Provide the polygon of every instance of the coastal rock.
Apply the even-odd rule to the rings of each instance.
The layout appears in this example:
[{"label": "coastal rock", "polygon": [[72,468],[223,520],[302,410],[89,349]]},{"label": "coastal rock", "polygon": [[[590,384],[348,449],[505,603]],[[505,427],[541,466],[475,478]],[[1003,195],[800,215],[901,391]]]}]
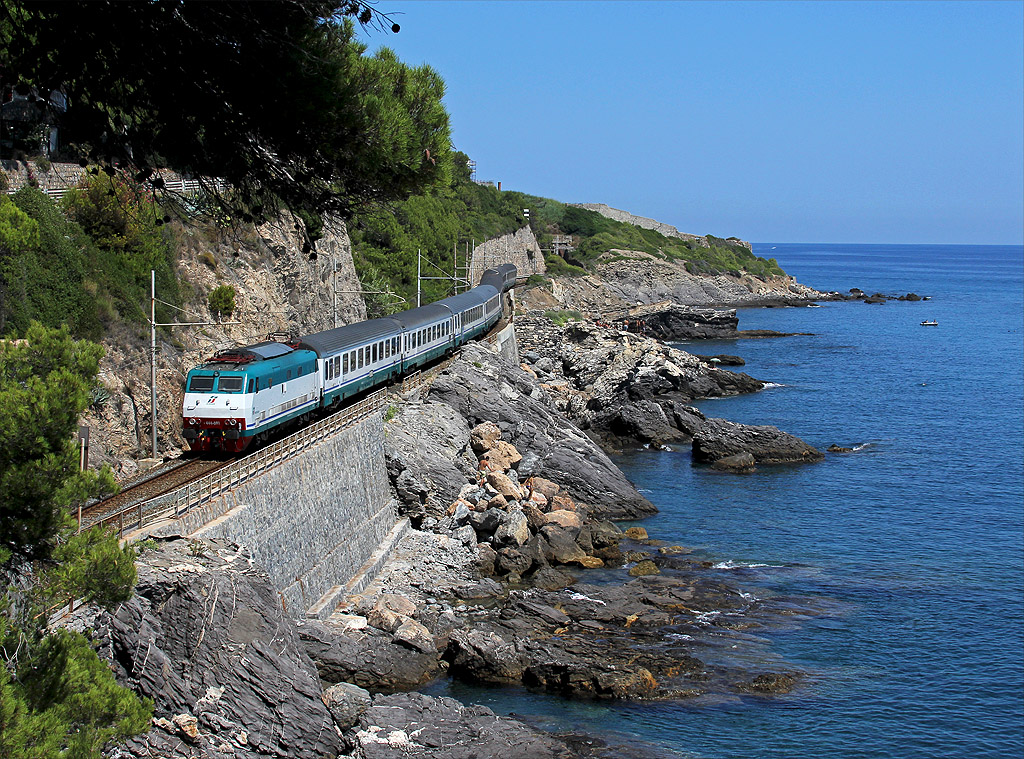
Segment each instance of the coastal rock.
[{"label": "coastal rock", "polygon": [[840,446],[836,444],[831,444],[826,450],[831,453],[846,453],[853,452],[854,449],[851,447]]},{"label": "coastal rock", "polygon": [[728,457],[749,453],[757,464],[773,464],[806,463],[821,461],[824,457],[822,453],[795,436],[783,432],[772,426],[761,426],[745,425],[721,419],[707,419],[694,438],[692,445],[694,461],[712,463]]},{"label": "coastal rock", "polygon": [[385,427],[385,456],[389,477],[394,485],[401,505],[401,512],[411,517],[416,525],[426,517],[443,518],[449,505],[457,498],[464,485],[476,477],[477,461],[470,449],[470,431],[465,419],[451,408],[442,404],[398,404],[396,414]]},{"label": "coastal rock", "polygon": [[471,444],[474,451],[479,454],[485,453],[491,449],[497,441],[501,439],[501,429],[492,422],[488,421],[480,424],[473,428],[470,434]]},{"label": "coastal rock", "polygon": [[[158,722],[149,733],[129,740],[126,749],[135,756],[186,757],[220,757],[222,744],[230,747],[233,756],[257,759],[336,755],[342,748],[333,717],[325,704],[317,670],[304,652],[294,622],[282,612],[280,601],[265,573],[236,545],[220,541],[201,542],[202,551],[195,550],[196,542],[174,540],[144,551],[139,560],[136,595],[112,613],[101,614],[95,632],[100,654],[109,662],[119,682],[153,701]],[[159,725],[172,726],[172,733]]]},{"label": "coastal rock", "polygon": [[746,692],[766,694],[786,694],[792,691],[799,679],[799,675],[795,673],[765,673],[755,677],[752,681],[739,684],[738,689]]},{"label": "coastal rock", "polygon": [[363,713],[369,708],[372,698],[369,692],[351,683],[338,683],[324,689],[324,701],[332,715],[336,724],[340,729],[345,730],[355,725]]},{"label": "coastal rock", "polygon": [[466,706],[451,698],[437,698],[417,693],[402,693],[375,697],[371,706],[360,718],[359,729],[354,733],[362,759],[510,759],[514,756],[526,759],[573,759],[579,755],[557,738],[538,731],[508,717],[499,717],[484,706]]},{"label": "coastal rock", "polygon": [[748,451],[743,452],[715,460],[712,464],[712,468],[717,470],[741,473],[747,473],[755,471],[755,467],[756,461],[752,453]]},{"label": "coastal rock", "polygon": [[655,304],[667,301],[685,306],[727,306],[799,305],[829,298],[830,294],[816,291],[799,283],[789,276],[770,276],[762,277],[746,274],[706,274],[688,271],[686,261],[669,260],[641,251],[612,250],[602,256],[596,265],[596,276],[559,279],[561,307],[601,314],[611,309],[633,308],[638,304]]},{"label": "coastal rock", "polygon": [[360,630],[345,630],[314,620],[307,620],[299,629],[299,636],[304,649],[315,664],[321,679],[329,683],[348,682],[373,691],[386,690],[412,689],[436,676],[441,666],[436,652],[426,652],[398,641],[390,633],[371,627]]},{"label": "coastal rock", "polygon": [[712,356],[693,354],[706,363],[724,366],[741,366],[745,365],[745,361],[742,357],[726,354],[719,354]]},{"label": "coastal rock", "polygon": [[664,303],[656,307],[652,306],[645,309],[632,309],[630,315],[639,319],[642,325],[643,334],[665,341],[675,341],[695,339],[728,339],[736,336],[738,321],[735,309],[720,310],[682,306],[675,303]]},{"label": "coastal rock", "polygon": [[660,571],[653,561],[649,560],[639,561],[636,565],[629,569],[628,574],[632,577],[640,577],[659,574]]},{"label": "coastal rock", "polygon": [[[536,381],[515,366],[508,364],[487,346],[473,343],[463,348],[458,359],[433,381],[426,405],[445,405],[473,426],[485,421],[493,421],[502,431],[502,435],[520,451],[526,452],[518,466],[519,477],[537,476],[556,481],[576,500],[586,503],[598,513],[615,518],[638,518],[655,512],[653,505],[639,494],[595,442],[560,413]],[[428,471],[431,465],[423,462]]]},{"label": "coastal rock", "polygon": [[524,667],[522,659],[514,645],[496,633],[482,630],[459,630],[451,635],[445,657],[450,666],[450,671],[453,675],[480,682],[495,683],[513,683],[521,680]]},{"label": "coastal rock", "polygon": [[529,540],[531,534],[526,516],[520,509],[509,513],[508,518],[494,533],[494,544],[501,546],[521,546]]},{"label": "coastal rock", "polygon": [[551,359],[560,380],[545,385],[555,405],[575,422],[612,448],[625,448],[637,442],[658,444],[690,438],[703,418],[687,404],[695,398],[724,396],[760,390],[765,384],[749,376],[715,368],[698,358],[651,338],[581,322],[560,327],[543,318],[525,316],[517,319],[517,332],[520,342],[538,355]]}]

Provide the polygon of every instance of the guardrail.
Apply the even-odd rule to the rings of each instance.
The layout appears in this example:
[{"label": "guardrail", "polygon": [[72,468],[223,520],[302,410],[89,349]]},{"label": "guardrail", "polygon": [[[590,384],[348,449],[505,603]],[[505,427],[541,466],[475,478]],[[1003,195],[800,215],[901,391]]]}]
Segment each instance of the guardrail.
[{"label": "guardrail", "polygon": [[117,528],[119,537],[123,537],[126,531],[138,530],[166,517],[179,517],[198,505],[207,502],[256,476],[334,433],[382,409],[386,396],[384,390],[378,390],[350,407],[282,439],[226,467],[167,493],[124,508],[83,525],[87,528],[98,524]]}]

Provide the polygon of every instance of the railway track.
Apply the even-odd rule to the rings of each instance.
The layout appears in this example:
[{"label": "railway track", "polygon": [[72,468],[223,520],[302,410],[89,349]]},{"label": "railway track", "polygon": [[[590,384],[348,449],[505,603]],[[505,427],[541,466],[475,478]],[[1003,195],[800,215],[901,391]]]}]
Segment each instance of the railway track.
[{"label": "railway track", "polygon": [[104,522],[141,503],[170,492],[187,483],[217,471],[233,463],[235,458],[219,461],[196,459],[186,460],[126,487],[116,495],[85,507],[80,511],[79,518],[80,527],[84,528]]}]

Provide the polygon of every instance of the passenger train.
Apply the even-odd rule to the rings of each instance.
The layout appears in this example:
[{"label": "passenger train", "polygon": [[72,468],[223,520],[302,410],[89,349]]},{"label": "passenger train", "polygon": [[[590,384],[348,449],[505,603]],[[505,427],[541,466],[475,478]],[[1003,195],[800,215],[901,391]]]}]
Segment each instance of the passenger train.
[{"label": "passenger train", "polygon": [[477,287],[431,304],[383,317],[311,334],[288,343],[269,340],[249,346],[224,350],[187,373],[183,406],[183,436],[193,451],[241,452],[292,422],[306,422],[312,417],[340,406],[344,400],[369,388],[384,385],[488,332],[502,316],[502,296],[516,284],[516,266],[505,264],[485,271]]}]

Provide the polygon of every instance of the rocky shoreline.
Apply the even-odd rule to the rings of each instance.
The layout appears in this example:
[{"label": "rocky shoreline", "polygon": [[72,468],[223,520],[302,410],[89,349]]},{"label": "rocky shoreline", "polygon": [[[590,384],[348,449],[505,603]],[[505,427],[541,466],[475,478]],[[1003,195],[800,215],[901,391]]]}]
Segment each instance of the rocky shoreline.
[{"label": "rocky shoreline", "polygon": [[665,545],[635,526],[624,529],[614,521],[642,519],[656,509],[628,482],[602,449],[691,442],[695,458],[740,473],[760,464],[818,461],[823,454],[778,430],[709,419],[688,404],[697,398],[759,391],[765,384],[641,335],[576,322],[559,327],[544,319],[520,316],[516,322],[524,363],[513,367],[486,345],[471,345],[431,383],[395,406],[385,427],[387,472],[411,529],[373,584],[325,619],[294,622],[283,613],[266,576],[235,544],[180,539],[148,544],[141,558],[138,594],[114,614],[91,621],[99,647],[121,680],[157,704],[153,730],[130,743],[118,756],[186,757],[506,757],[512,745],[520,757],[644,757],[640,747],[608,745],[593,736],[554,736],[486,709],[414,691],[439,677],[542,691],[573,699],[671,700],[773,695],[797,688],[803,674],[793,667],[728,661],[718,653],[723,635],[742,637],[792,618],[793,599],[757,599],[729,569],[694,559],[686,546]]}]

